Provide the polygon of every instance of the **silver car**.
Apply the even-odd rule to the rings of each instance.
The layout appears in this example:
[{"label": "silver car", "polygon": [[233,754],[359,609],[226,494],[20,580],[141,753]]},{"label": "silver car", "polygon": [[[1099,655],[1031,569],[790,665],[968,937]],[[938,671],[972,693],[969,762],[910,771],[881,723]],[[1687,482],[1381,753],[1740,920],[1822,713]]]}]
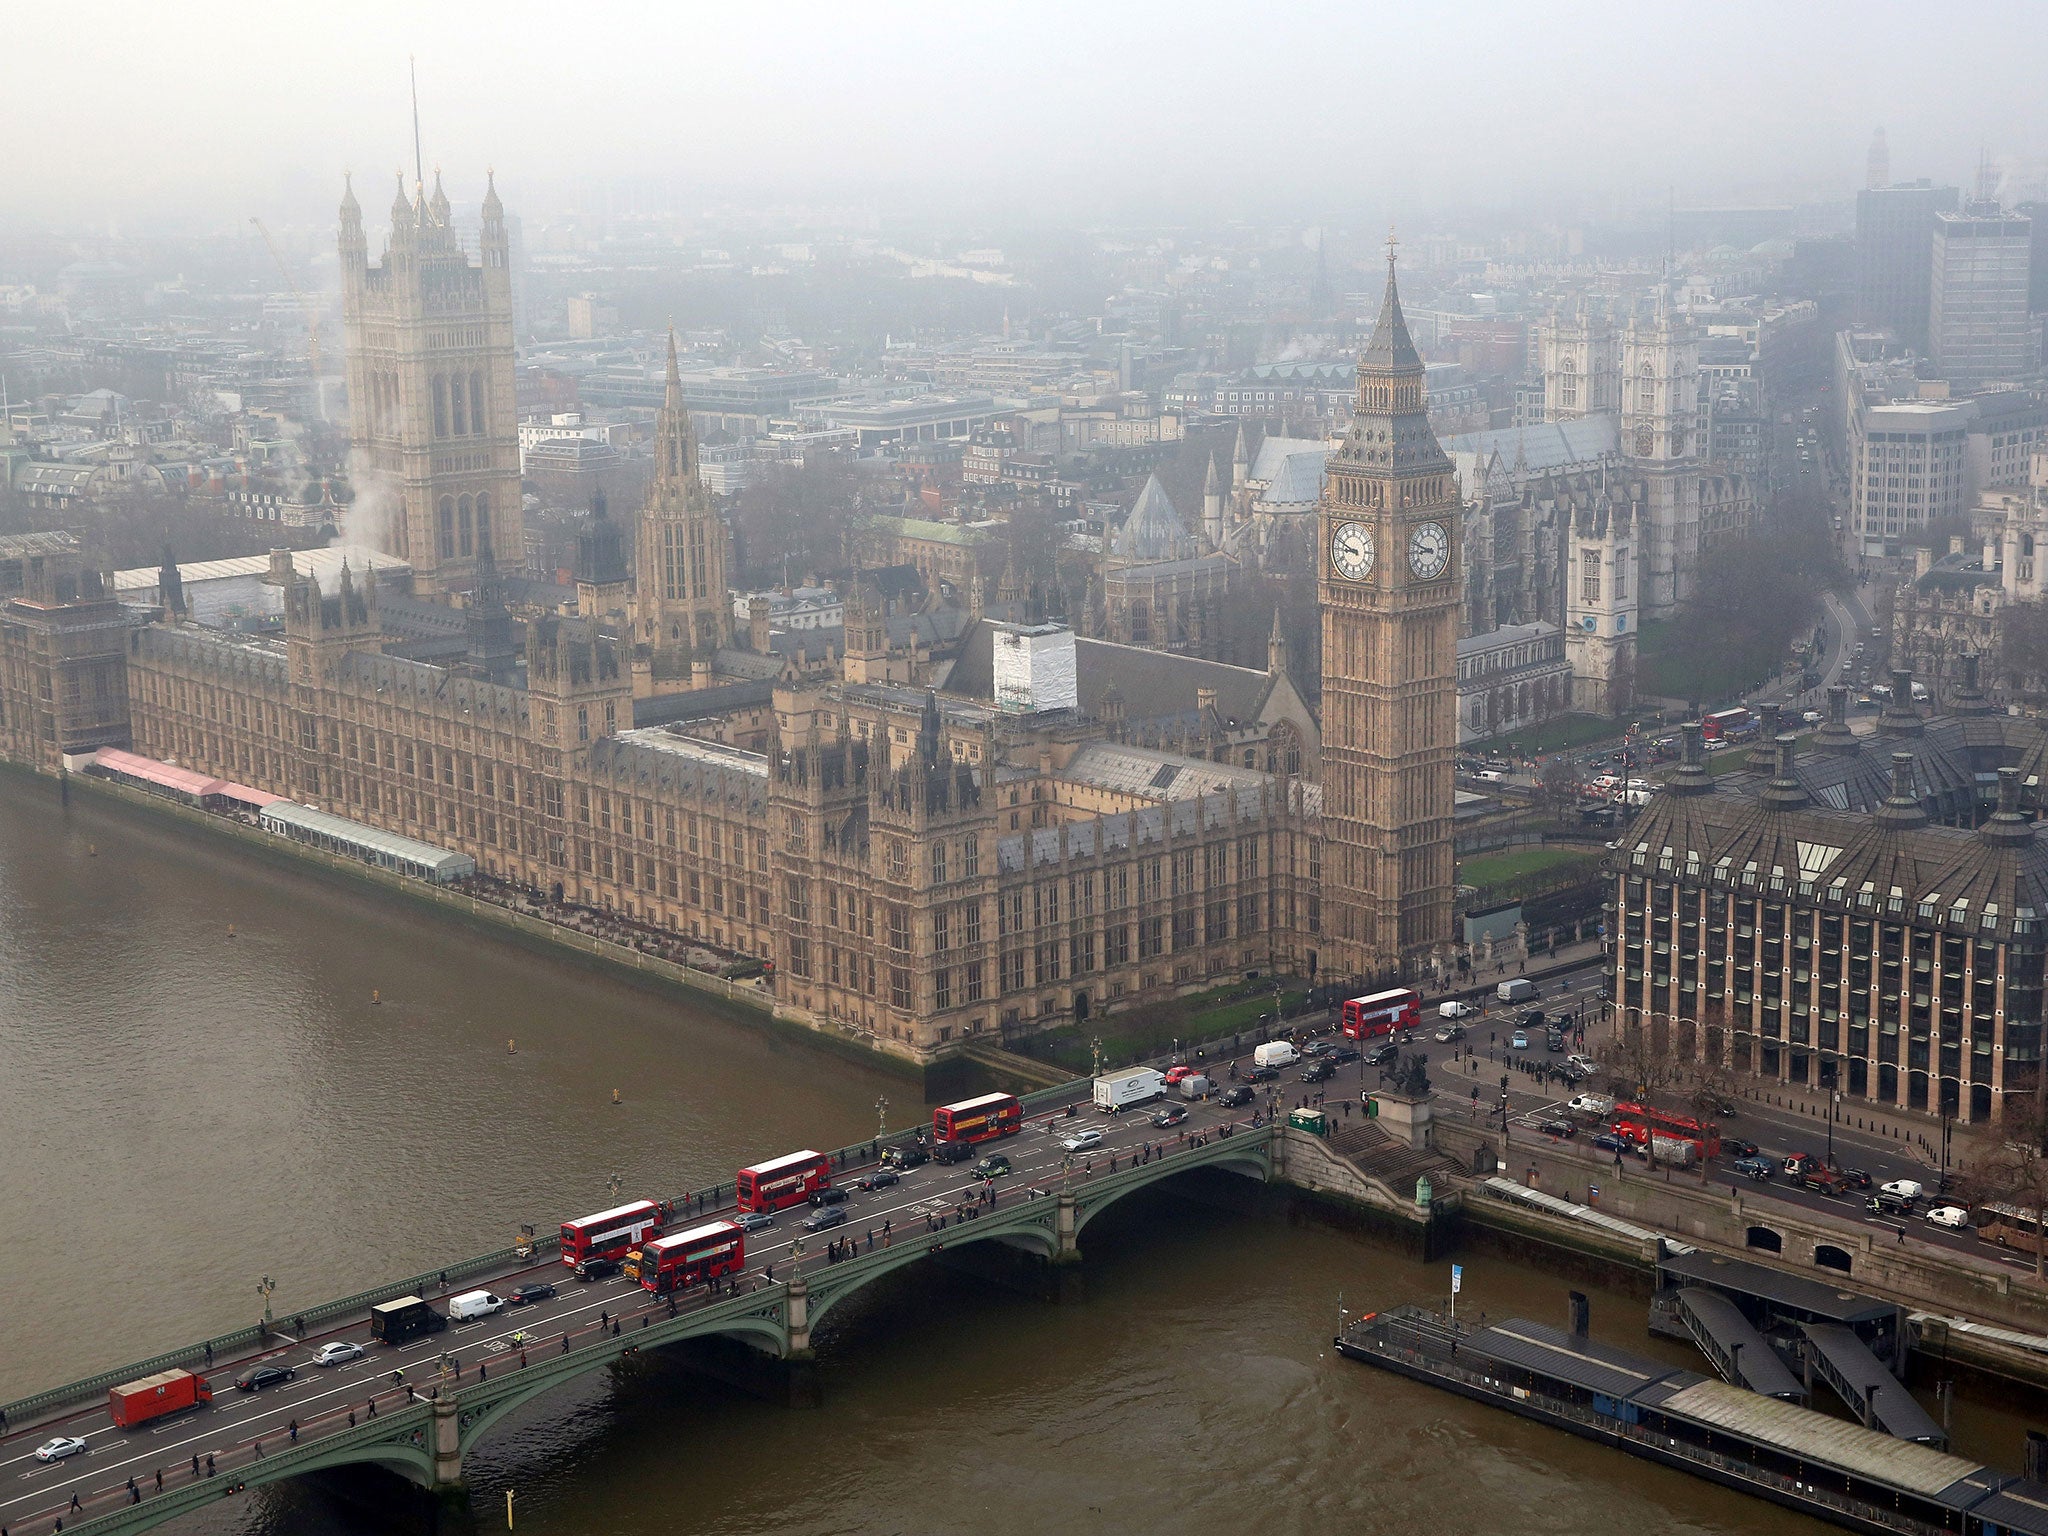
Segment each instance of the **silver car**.
[{"label": "silver car", "polygon": [[325,1367],[337,1365],[362,1357],[367,1351],[359,1344],[347,1341],[333,1341],[321,1347],[312,1358],[314,1366]]},{"label": "silver car", "polygon": [[1099,1130],[1085,1129],[1063,1139],[1061,1144],[1065,1150],[1071,1153],[1091,1149],[1101,1144],[1104,1137]]}]

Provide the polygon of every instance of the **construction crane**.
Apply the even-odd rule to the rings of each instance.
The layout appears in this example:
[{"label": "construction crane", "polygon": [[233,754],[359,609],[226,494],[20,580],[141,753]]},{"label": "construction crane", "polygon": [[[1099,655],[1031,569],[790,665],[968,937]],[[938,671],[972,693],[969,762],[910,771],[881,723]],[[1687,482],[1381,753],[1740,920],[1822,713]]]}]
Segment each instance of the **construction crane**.
[{"label": "construction crane", "polygon": [[324,422],[326,418],[321,380],[323,375],[319,334],[321,317],[318,311],[305,297],[283,259],[274,239],[259,217],[252,216],[250,221],[258,230],[275,264],[301,310],[307,326],[307,344],[316,417]]}]

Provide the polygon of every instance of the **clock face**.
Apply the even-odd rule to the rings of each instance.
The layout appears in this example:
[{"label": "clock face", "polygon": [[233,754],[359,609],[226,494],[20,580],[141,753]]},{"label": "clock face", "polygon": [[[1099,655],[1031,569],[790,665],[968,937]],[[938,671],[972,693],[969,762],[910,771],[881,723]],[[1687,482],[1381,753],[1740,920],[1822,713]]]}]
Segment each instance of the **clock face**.
[{"label": "clock face", "polygon": [[1409,539],[1408,554],[1412,572],[1419,579],[1427,581],[1439,576],[1447,567],[1450,551],[1449,535],[1441,523],[1432,521],[1423,523],[1414,528]]},{"label": "clock face", "polygon": [[1358,522],[1348,522],[1338,527],[1331,540],[1331,561],[1336,572],[1347,580],[1363,581],[1372,571],[1376,553],[1374,539],[1370,529]]}]

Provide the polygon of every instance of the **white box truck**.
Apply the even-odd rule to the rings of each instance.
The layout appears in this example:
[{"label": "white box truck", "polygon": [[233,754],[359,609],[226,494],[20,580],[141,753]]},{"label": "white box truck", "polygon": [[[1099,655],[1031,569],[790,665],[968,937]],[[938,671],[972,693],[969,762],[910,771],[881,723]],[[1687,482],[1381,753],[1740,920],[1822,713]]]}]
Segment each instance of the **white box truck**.
[{"label": "white box truck", "polygon": [[1256,1046],[1254,1053],[1254,1062],[1257,1067],[1279,1069],[1293,1065],[1301,1059],[1300,1053],[1292,1043],[1285,1041],[1271,1041]]},{"label": "white box truck", "polygon": [[1094,1104],[1097,1109],[1112,1113],[1162,1097],[1166,1086],[1164,1075],[1155,1069],[1136,1069],[1127,1072],[1100,1077],[1094,1080],[1092,1094]]},{"label": "white box truck", "polygon": [[1657,1162],[1664,1165],[1678,1167],[1691,1167],[1697,1159],[1699,1149],[1696,1141],[1653,1134],[1651,1144],[1652,1155]]}]

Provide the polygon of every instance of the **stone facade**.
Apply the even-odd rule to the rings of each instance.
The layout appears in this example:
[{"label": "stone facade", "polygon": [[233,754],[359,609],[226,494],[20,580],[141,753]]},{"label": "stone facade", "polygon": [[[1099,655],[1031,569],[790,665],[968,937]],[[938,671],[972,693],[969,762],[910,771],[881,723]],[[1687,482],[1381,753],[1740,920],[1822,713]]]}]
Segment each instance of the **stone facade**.
[{"label": "stone facade", "polygon": [[1423,400],[1424,367],[1402,317],[1391,255],[1382,310],[1358,367],[1358,403],[1344,443],[1329,461],[1320,517],[1319,593],[1323,614],[1322,669],[1324,824],[1330,839],[1335,905],[1326,967],[1332,974],[1365,978],[1419,970],[1450,944],[1453,888],[1453,764],[1457,734],[1456,644],[1461,585],[1458,550],[1461,501],[1453,468],[1428,423]]},{"label": "stone facade", "polygon": [[381,264],[370,266],[361,211],[351,189],[341,205],[339,247],[352,447],[359,463],[356,534],[410,563],[423,596],[466,589],[473,583],[478,557],[488,548],[501,565],[516,568],[523,558],[523,522],[516,414],[510,256],[504,210],[493,185],[483,201],[479,264],[473,265],[461,246],[438,177],[434,193],[407,197],[401,185],[391,212],[393,230]]},{"label": "stone facade", "polygon": [[776,690],[768,752],[746,751],[681,729],[633,729],[631,687],[616,646],[585,620],[544,620],[531,630],[524,690],[381,653],[375,591],[346,576],[337,593],[294,581],[283,643],[155,623],[128,632],[134,749],[475,856],[483,875],[773,962],[777,995],[894,1052],[922,1059],[966,1038],[1068,1021],[1143,995],[1309,961],[1321,923],[1316,789],[1295,779],[1111,743],[1070,711],[1053,720],[1010,720],[983,706],[888,684],[835,683]]},{"label": "stone facade", "polygon": [[64,758],[126,743],[128,700],[123,650],[132,619],[115,598],[111,577],[88,563],[71,534],[54,531],[0,538],[0,756],[54,770]]}]

